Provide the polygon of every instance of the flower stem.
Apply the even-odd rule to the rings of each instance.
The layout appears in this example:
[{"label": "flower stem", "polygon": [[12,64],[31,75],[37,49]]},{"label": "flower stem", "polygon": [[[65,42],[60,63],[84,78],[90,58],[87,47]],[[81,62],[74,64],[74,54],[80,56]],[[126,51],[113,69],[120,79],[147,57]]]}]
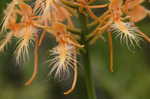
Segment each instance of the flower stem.
[{"label": "flower stem", "polygon": [[86,38],[86,36],[88,33],[89,32],[87,26],[87,17],[82,13],[81,12],[79,16],[81,28],[81,40],[82,44],[84,44],[85,51],[82,52],[83,63],[85,72],[84,76],[85,80],[85,82],[87,89],[88,99],[96,99],[95,89],[94,89],[92,76],[90,63],[89,54],[89,47],[88,42]]}]

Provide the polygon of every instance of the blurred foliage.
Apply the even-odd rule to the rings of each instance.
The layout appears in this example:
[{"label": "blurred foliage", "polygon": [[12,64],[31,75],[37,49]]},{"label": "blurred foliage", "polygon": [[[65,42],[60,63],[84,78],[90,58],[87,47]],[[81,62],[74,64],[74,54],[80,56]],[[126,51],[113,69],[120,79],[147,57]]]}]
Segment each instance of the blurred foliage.
[{"label": "blurred foliage", "polygon": [[[93,46],[91,46],[90,53],[92,65],[93,77],[95,85],[97,95],[97,99],[150,99],[150,59],[150,44],[144,41],[141,44],[141,48],[132,49],[128,49],[125,45],[121,45],[119,39],[113,39],[114,45],[114,67],[115,72],[111,73],[108,70],[108,50],[107,41],[99,41]],[[31,56],[30,61],[24,64],[19,65],[21,66],[16,65],[15,60],[13,56],[13,51],[14,49],[11,45],[6,52],[0,54],[0,99],[87,99],[86,91],[84,82],[82,81],[84,76],[82,73],[83,69],[82,64],[79,68],[79,80],[75,92],[70,95],[66,96],[63,95],[63,90],[68,87],[72,80],[69,79],[65,81],[59,82],[47,76],[49,70],[48,66],[43,62],[48,58],[44,56],[49,53],[48,52],[49,47],[54,46],[49,39],[46,39],[41,49],[41,55],[39,65],[40,69],[39,70],[38,76],[31,86],[24,86],[24,82],[29,78],[33,70],[33,57],[31,51]],[[150,18],[147,18],[137,24],[141,30],[149,35],[150,31]],[[1,20],[3,15],[3,10],[5,9],[6,5],[9,0],[0,0],[0,9],[1,15],[0,13]],[[145,3],[146,7],[150,7],[150,3],[146,5]],[[47,46],[48,44],[49,42],[49,46]]]}]

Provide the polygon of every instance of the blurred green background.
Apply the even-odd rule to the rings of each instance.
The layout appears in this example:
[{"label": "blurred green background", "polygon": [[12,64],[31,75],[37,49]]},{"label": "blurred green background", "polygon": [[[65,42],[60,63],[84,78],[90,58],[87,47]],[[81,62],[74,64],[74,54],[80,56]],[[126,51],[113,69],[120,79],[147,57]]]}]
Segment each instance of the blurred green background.
[{"label": "blurred green background", "polygon": [[[108,70],[108,50],[107,41],[98,41],[90,47],[90,52],[92,67],[93,78],[97,97],[97,99],[150,99],[150,44],[145,41],[141,42],[141,48],[137,48],[129,50],[125,45],[121,45],[119,39],[113,39],[114,49],[114,71],[116,72],[110,73]],[[0,99],[87,99],[87,95],[85,85],[83,81],[84,76],[87,76],[82,73],[83,70],[82,63],[79,67],[79,76],[76,89],[73,93],[67,96],[63,96],[63,91],[68,88],[69,88],[71,83],[71,79],[67,79],[64,81],[58,81],[49,76],[48,77],[49,70],[48,66],[45,62],[48,58],[48,51],[53,45],[48,37],[44,42],[44,43],[41,49],[40,56],[39,68],[38,76],[31,86],[24,86],[24,82],[31,76],[33,69],[33,61],[32,48],[31,51],[31,57],[29,61],[24,64],[16,65],[14,56],[13,52],[15,49],[13,41],[7,49],[5,53],[0,53]],[[147,17],[142,21],[137,24],[141,30],[150,36],[150,18]],[[0,0],[0,17],[2,20],[3,11],[10,0]],[[145,3],[145,7],[150,7],[150,3]]]}]

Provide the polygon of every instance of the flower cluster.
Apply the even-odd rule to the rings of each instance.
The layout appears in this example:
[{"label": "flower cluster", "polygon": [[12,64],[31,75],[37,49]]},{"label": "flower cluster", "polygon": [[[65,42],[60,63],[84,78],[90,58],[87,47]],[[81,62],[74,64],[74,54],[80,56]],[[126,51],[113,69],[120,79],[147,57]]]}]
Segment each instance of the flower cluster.
[{"label": "flower cluster", "polygon": [[[99,5],[100,4],[95,5],[95,2],[102,2],[99,0],[36,0],[32,1],[28,0],[12,0],[8,5],[4,13],[4,18],[2,22],[2,27],[1,32],[5,33],[5,37],[0,41],[0,51],[4,51],[7,45],[7,44],[11,42],[12,38],[16,38],[18,40],[17,45],[15,52],[17,64],[26,61],[29,57],[29,49],[31,45],[34,46],[34,70],[33,74],[29,80],[24,84],[28,85],[31,84],[36,75],[38,71],[38,57],[39,47],[41,46],[42,42],[47,34],[52,35],[55,39],[57,43],[56,47],[55,47],[50,50],[50,54],[52,58],[48,60],[52,68],[51,69],[50,74],[54,73],[55,77],[62,77],[62,75],[69,75],[69,72],[74,71],[74,76],[73,80],[72,87],[63,94],[69,94],[74,90],[77,79],[77,56],[79,48],[83,48],[85,47],[78,42],[81,41],[80,37],[82,33],[80,29],[74,23],[74,17],[79,18],[79,14],[82,14],[88,17],[93,22],[86,25],[90,28],[93,27],[95,28],[91,30],[91,32],[86,34],[87,36],[86,38],[89,43],[93,43],[103,35],[103,33],[108,33],[108,39],[110,51],[110,71],[113,71],[112,66],[113,59],[112,54],[113,56],[112,49],[112,34],[116,34],[116,36],[120,38],[120,40],[124,42],[129,46],[139,45],[139,41],[143,38],[149,42],[150,42],[149,37],[139,30],[134,23],[139,21],[143,19],[150,14],[150,11],[142,6],[141,4],[145,0],[109,0],[109,2],[105,4]],[[99,9],[102,8],[106,8],[107,10],[99,16],[94,13],[92,9]]]}]

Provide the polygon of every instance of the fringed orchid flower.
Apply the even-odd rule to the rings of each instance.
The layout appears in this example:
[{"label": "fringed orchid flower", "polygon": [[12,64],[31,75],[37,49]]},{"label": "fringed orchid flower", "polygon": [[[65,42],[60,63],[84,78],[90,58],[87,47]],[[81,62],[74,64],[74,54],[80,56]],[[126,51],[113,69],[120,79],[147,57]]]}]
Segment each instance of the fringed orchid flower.
[{"label": "fringed orchid flower", "polygon": [[[81,49],[87,50],[89,44],[93,44],[97,39],[102,38],[104,33],[108,33],[108,37],[109,57],[110,55],[109,61],[110,71],[113,72],[113,44],[112,40],[113,34],[120,38],[121,42],[125,42],[128,47],[138,45],[141,40],[144,39],[150,42],[150,38],[142,32],[139,29],[134,23],[140,21],[150,14],[150,11],[140,4],[145,0],[109,0],[109,2],[104,4],[98,4],[94,2],[101,2],[101,0],[36,0],[32,1],[28,0],[12,0],[4,12],[4,18],[2,22],[2,27],[1,32],[6,33],[4,38],[0,42],[0,51],[4,51],[7,44],[11,42],[12,38],[16,38],[18,40],[16,50],[15,49],[16,60],[19,64],[26,61],[29,57],[29,50],[31,45],[34,46],[34,69],[33,73],[31,77],[24,85],[30,85],[35,78],[38,72],[38,63],[39,57],[38,53],[46,34],[51,35],[55,38],[57,44],[54,48],[50,49],[50,53],[51,59],[48,59],[51,69],[50,74],[57,78],[61,79],[65,76],[71,75],[70,72],[73,72],[73,82],[71,88],[64,92],[64,94],[68,94],[72,92],[75,88],[77,80],[77,63],[78,65],[77,56]],[[107,10],[99,16],[92,11],[95,9],[99,9],[104,8]],[[82,22],[75,22],[75,18],[76,20]],[[74,23],[82,23],[79,25]],[[89,53],[86,50],[85,53]],[[87,83],[88,85],[93,83]],[[88,73],[90,70],[88,68]]]}]

